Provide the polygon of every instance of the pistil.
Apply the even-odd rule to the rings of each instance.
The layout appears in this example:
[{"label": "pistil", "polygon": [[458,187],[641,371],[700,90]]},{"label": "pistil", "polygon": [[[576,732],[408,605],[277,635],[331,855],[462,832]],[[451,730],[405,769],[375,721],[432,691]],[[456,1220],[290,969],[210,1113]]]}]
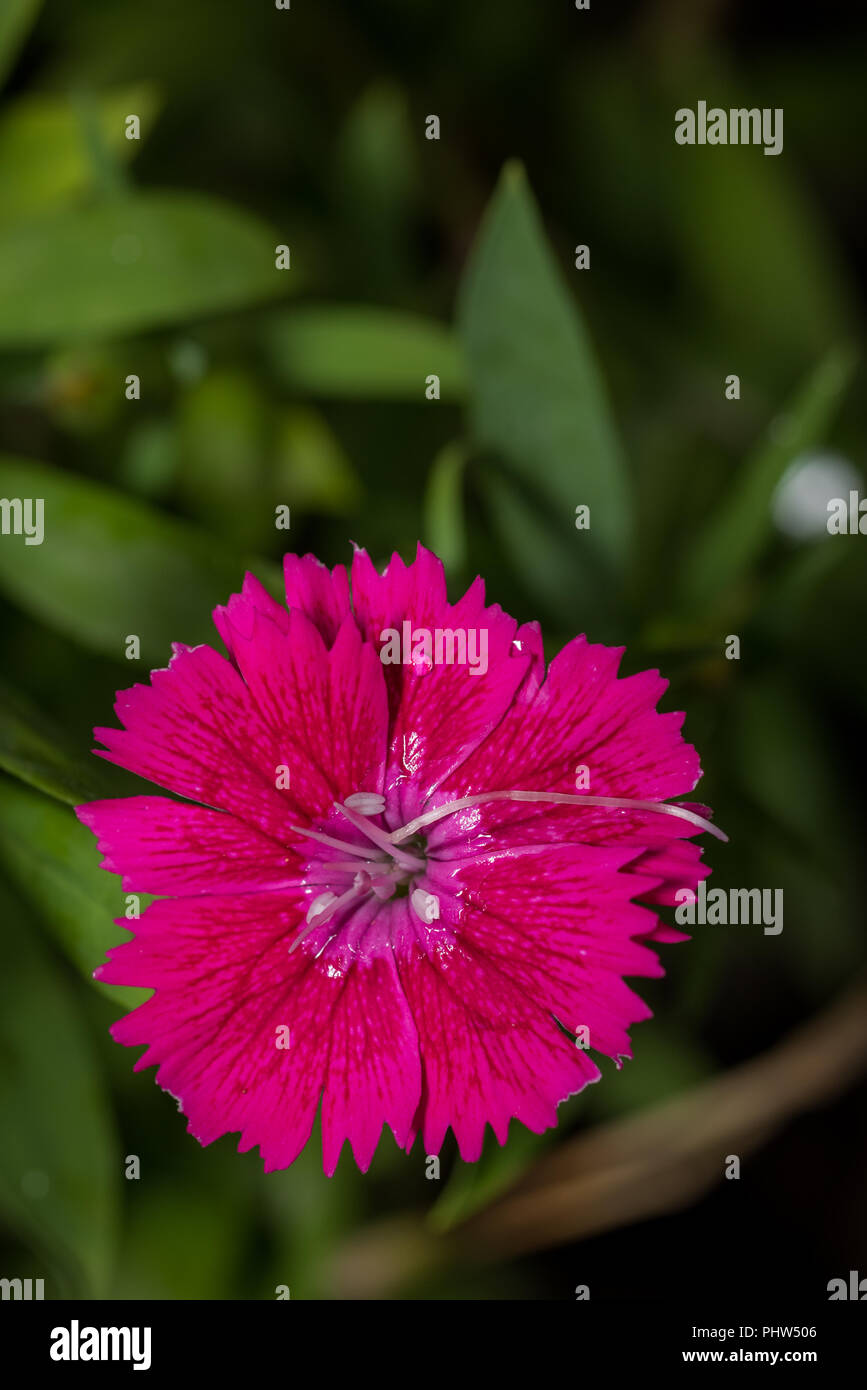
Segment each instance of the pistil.
[{"label": "pistil", "polygon": [[684,820],[726,842],[729,837],[711,822],[685,807],[675,804],[628,798],[597,796],[525,790],[501,790],[464,797],[422,814],[392,833],[391,840],[395,845],[411,837],[424,828],[459,811],[496,801],[537,802],[583,806],[595,806],[637,810],[671,815]]}]

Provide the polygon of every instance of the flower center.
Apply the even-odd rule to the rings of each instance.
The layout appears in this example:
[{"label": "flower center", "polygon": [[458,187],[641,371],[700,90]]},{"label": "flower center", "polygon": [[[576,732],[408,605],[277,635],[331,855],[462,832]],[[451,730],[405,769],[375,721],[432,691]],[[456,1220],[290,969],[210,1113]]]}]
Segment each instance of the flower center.
[{"label": "flower center", "polygon": [[[464,810],[499,801],[602,807],[615,811],[639,811],[674,816],[725,841],[728,837],[716,826],[689,808],[678,804],[628,798],[515,789],[499,790],[463,797],[429,810],[390,833],[372,820],[386,810],[386,799],[378,793],[357,792],[332,807],[357,835],[350,839],[321,830],[291,826],[292,831],[313,840],[315,848],[305,875],[306,887],[324,889],[311,899],[305,925],[289,947],[293,952],[312,930],[355,910],[366,898],[384,902],[396,896],[408,896],[414,913],[427,926],[440,918],[440,898],[421,885],[429,867],[421,831],[440,820]],[[551,844],[533,844],[512,849],[513,854],[543,851]]]},{"label": "flower center", "polygon": [[438,919],[440,910],[438,897],[415,884],[427,867],[423,841],[418,835],[404,837],[408,843],[397,847],[391,835],[370,819],[385,811],[385,799],[377,793],[356,792],[342,803],[335,803],[334,808],[362,838],[349,840],[325,832],[293,826],[292,830],[314,841],[315,847],[305,878],[309,888],[330,885],[313,898],[308,909],[305,926],[293,941],[289,951],[294,951],[312,930],[340,917],[347,910],[354,910],[363,900],[372,898],[382,903],[393,897],[409,897],[413,909],[421,921],[428,924]]}]

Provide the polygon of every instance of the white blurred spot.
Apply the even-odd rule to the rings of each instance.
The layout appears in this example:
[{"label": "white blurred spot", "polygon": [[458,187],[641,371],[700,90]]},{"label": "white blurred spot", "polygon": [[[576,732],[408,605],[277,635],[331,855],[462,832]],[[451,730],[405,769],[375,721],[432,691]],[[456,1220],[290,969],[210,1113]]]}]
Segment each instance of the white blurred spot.
[{"label": "white blurred spot", "polygon": [[781,532],[796,539],[805,539],[827,533],[828,503],[833,498],[848,498],[849,490],[857,490],[862,484],[862,477],[852,464],[842,456],[831,453],[803,454],[795,459],[779,482],[772,500],[772,512],[775,523]]}]

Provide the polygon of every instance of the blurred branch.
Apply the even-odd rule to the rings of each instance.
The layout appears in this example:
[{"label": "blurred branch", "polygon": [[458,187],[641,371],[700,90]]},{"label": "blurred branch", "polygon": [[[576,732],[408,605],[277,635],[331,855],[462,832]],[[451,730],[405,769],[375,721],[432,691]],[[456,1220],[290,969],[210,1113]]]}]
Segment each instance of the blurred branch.
[{"label": "blurred branch", "polygon": [[772,1050],[665,1104],[580,1135],[541,1160],[510,1194],[465,1224],[460,1233],[463,1243],[479,1255],[505,1257],[578,1239],[660,1213],[683,1208],[702,1195],[722,1177],[727,1153],[743,1156],[757,1148],[794,1115],[831,1100],[867,1069],[867,986],[863,982]]}]

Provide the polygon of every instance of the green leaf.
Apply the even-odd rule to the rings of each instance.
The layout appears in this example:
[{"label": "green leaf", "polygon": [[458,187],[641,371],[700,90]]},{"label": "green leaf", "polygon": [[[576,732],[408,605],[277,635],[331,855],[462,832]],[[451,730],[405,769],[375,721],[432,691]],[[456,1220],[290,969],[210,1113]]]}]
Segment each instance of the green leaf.
[{"label": "green leaf", "polygon": [[361,488],[351,462],[322,413],[304,406],[294,406],[282,412],[277,429],[274,483],[276,501],[305,512],[341,515],[350,511],[358,504]]},{"label": "green leaf", "polygon": [[[572,518],[565,514],[553,520],[542,515],[536,500],[501,469],[479,469],[478,484],[506,559],[527,594],[531,595],[544,616],[555,619],[565,631],[572,633],[579,627],[593,632],[597,640],[613,639],[618,629],[616,622],[612,627],[611,589],[600,580],[593,553],[588,546],[589,532],[576,530]],[[622,614],[618,620],[622,631]]]},{"label": "green leaf", "polygon": [[682,582],[683,602],[690,607],[707,607],[739,580],[756,560],[772,532],[771,502],[777,485],[790,463],[801,453],[823,441],[852,377],[857,359],[853,351],[840,348],[829,354],[807,378],[786,410],[773,421],[768,434],[746,463],[704,532],[698,538],[685,564]]},{"label": "green leaf", "polygon": [[269,405],[251,374],[235,369],[224,369],[212,372],[184,393],[179,413],[180,467],[178,481],[183,504],[207,525],[232,537],[237,545],[252,546],[265,542],[273,534],[274,514],[266,505],[269,498],[267,460],[271,422]]},{"label": "green leaf", "polygon": [[121,1167],[112,1121],[99,1080],[97,1063],[70,990],[46,954],[31,926],[3,887],[0,905],[3,922],[3,968],[0,972],[0,1110],[4,1117],[4,1139],[0,1151],[0,1211],[6,1224],[41,1253],[49,1265],[46,1296],[107,1298],[113,1258]]},{"label": "green leaf", "polygon": [[277,317],[269,327],[268,340],[275,369],[290,388],[325,397],[426,401],[426,377],[439,375],[442,400],[460,399],[464,388],[463,368],[459,348],[449,329],[437,322],[410,313],[357,306],[309,306]]},{"label": "green leaf", "polygon": [[[231,1287],[243,1260],[245,1239],[256,1220],[246,1193],[231,1185],[231,1172],[221,1191],[188,1177],[179,1181],[174,1173],[166,1171],[149,1183],[132,1210],[123,1238],[116,1296],[125,1300],[221,1299]],[[237,1164],[237,1156],[231,1153],[227,1155]]]},{"label": "green leaf", "polygon": [[345,227],[347,280],[351,273],[354,283],[363,283],[370,299],[395,298],[395,285],[412,284],[412,258],[419,243],[410,220],[419,187],[419,145],[405,92],[390,82],[376,82],[364,90],[348,114],[337,142],[334,172],[335,202]]},{"label": "green leaf", "polygon": [[95,757],[84,763],[66,748],[63,734],[48,721],[21,695],[0,682],[0,768],[35,788],[63,802],[73,805],[89,800],[120,794],[114,780]]},{"label": "green leaf", "polygon": [[[5,224],[60,208],[96,185],[95,172],[81,115],[76,104],[60,97],[25,97],[6,108],[0,120],[0,223]],[[117,158],[131,159],[139,152],[158,105],[155,89],[146,83],[105,94],[94,100],[94,118],[101,139]],[[138,114],[142,123],[142,140],[126,140],[123,125],[127,114]]]},{"label": "green leaf", "polygon": [[428,478],[423,507],[424,522],[427,543],[441,559],[448,572],[460,572],[464,567],[468,553],[463,486],[469,451],[464,441],[456,441],[446,445],[435,458]]},{"label": "green leaf", "polygon": [[[26,546],[24,536],[6,536],[0,549],[0,586],[25,610],[90,649],[121,659],[127,635],[139,636],[143,663],[166,664],[173,640],[193,644],[218,640],[210,618],[212,608],[241,587],[244,565],[200,532],[137,501],[43,464],[0,456],[0,497],[44,499],[44,539],[41,545]],[[264,583],[273,582],[273,566],[256,562],[257,573]],[[131,682],[142,671],[142,664],[130,661]]]},{"label": "green leaf", "polygon": [[589,339],[547,242],[541,220],[521,165],[507,164],[485,218],[462,283],[459,301],[459,323],[471,386],[470,420],[476,441],[496,451],[524,481],[562,517],[573,516],[578,504],[590,505],[592,518],[587,543],[616,566],[624,560],[629,534],[628,493],[624,462]]},{"label": "green leaf", "polygon": [[295,285],[294,273],[275,269],[275,233],[248,215],[210,198],[186,193],[146,193],[115,198],[89,207],[32,219],[0,229],[0,347],[35,347],[69,339],[137,332],[249,306],[284,294]]},{"label": "green leaf", "polygon": [[[101,870],[95,838],[75,817],[73,812],[30,790],[5,779],[0,779],[0,861],[10,879],[35,908],[63,950],[88,980],[105,959],[107,950],[126,938],[113,920],[124,915],[125,897],[119,876]],[[97,984],[101,992],[131,1008],[148,997],[148,991]],[[140,894],[142,911],[150,900],[147,895]]]},{"label": "green leaf", "polygon": [[[823,219],[823,201],[798,181],[797,164],[787,152],[768,159],[756,148],[731,145],[713,148],[675,146],[672,139],[670,153],[677,172],[670,184],[675,196],[670,206],[673,236],[680,242],[678,258],[692,308],[700,326],[704,323],[728,371],[771,383],[785,381],[828,351],[852,330],[854,290],[848,285],[839,253]],[[694,74],[679,73],[688,83],[677,90],[714,90],[720,105],[733,109],[753,104],[726,85],[720,74],[704,72],[698,80]]]},{"label": "green leaf", "polygon": [[12,67],[32,25],[35,21],[41,6],[42,0],[4,0],[0,12],[0,84],[1,86]]},{"label": "green leaf", "polygon": [[802,853],[817,857],[824,852],[826,867],[836,870],[844,866],[847,833],[834,757],[827,733],[794,682],[764,676],[740,687],[733,707],[731,765],[737,769],[741,786],[763,814],[787,830]]}]

